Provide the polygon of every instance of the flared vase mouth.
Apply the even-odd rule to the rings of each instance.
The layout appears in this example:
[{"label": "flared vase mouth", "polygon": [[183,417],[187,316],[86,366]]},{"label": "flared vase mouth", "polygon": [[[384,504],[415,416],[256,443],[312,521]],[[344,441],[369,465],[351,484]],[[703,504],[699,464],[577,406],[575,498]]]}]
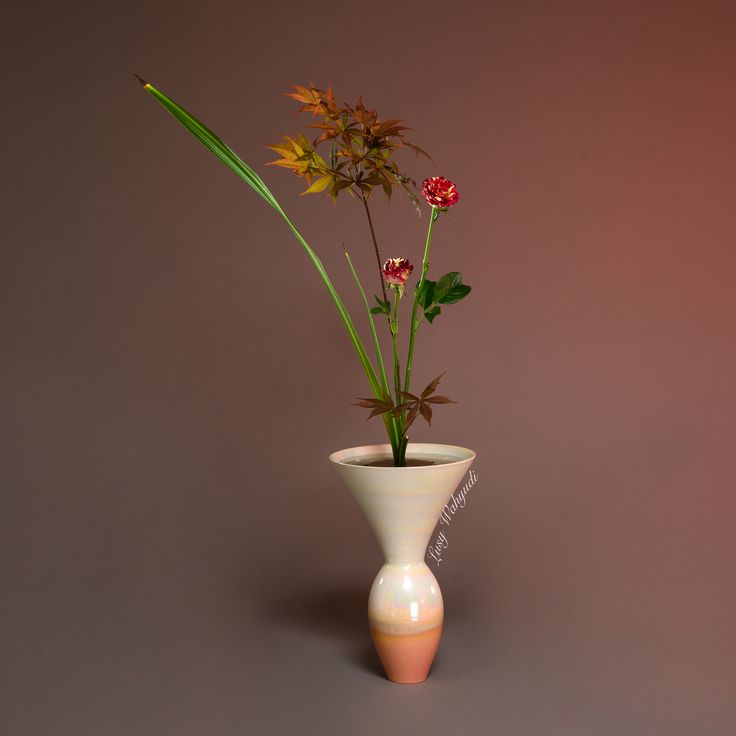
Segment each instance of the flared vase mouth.
[{"label": "flared vase mouth", "polygon": [[406,460],[423,460],[432,463],[427,465],[407,466],[398,468],[392,465],[380,466],[370,465],[375,462],[391,460],[393,456],[391,446],[387,444],[360,446],[341,450],[334,452],[329,456],[329,460],[335,464],[353,467],[362,467],[369,471],[384,472],[399,471],[403,472],[422,473],[431,472],[433,468],[462,464],[472,460],[477,456],[472,450],[459,446],[431,443],[408,443],[406,453]]}]

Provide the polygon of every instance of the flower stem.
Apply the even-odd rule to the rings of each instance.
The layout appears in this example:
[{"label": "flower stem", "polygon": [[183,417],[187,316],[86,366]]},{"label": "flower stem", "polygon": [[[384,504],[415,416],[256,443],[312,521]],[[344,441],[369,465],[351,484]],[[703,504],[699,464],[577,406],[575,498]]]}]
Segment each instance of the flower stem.
[{"label": "flower stem", "polygon": [[[366,294],[355,269],[347,249],[344,252],[352,275],[362,297],[366,311],[374,344],[375,353],[380,375],[382,389],[385,395],[390,396],[390,391],[379,342],[376,331],[373,317]],[[392,448],[395,453],[401,439],[401,435],[396,417],[388,413],[383,415]]]},{"label": "flower stem", "polygon": [[277,204],[275,208],[284,219],[297,240],[306,252],[322,279],[340,315],[366,375],[376,398],[381,398],[381,387],[370,360],[359,336],[349,313],[343,303],[327,274],[321,261],[282,209]]},{"label": "flower stem", "polygon": [[429,266],[429,253],[431,242],[434,223],[439,216],[439,212],[436,207],[432,207],[428,228],[422,265],[422,270],[420,279],[414,291],[414,296],[411,321],[408,353],[404,384],[404,391],[409,393],[414,350],[415,336],[418,325],[416,317],[417,310],[421,289],[424,283]]},{"label": "flower stem", "polygon": [[[400,287],[394,287],[394,300],[390,323],[390,327],[392,335],[394,363],[394,379],[395,405],[397,406],[402,403],[401,394],[401,385],[399,356],[397,342],[397,338],[399,326],[398,321],[399,312],[398,310],[400,298]],[[405,446],[406,442],[405,431],[403,427],[404,415],[400,414],[397,418],[397,428],[398,430],[397,445],[393,452],[394,458],[394,465],[400,467],[405,465]]]},{"label": "flower stem", "polygon": [[364,194],[361,194],[361,198],[367,217],[376,256],[381,286],[384,302],[388,301],[386,289],[382,271],[382,262],[376,236],[370,211],[367,199]]},{"label": "flower stem", "polygon": [[395,400],[397,406],[401,403],[400,390],[401,392],[400,370],[399,357],[397,344],[398,324],[399,288],[394,287],[394,301],[391,320],[391,329],[393,344],[394,366],[394,380]]}]

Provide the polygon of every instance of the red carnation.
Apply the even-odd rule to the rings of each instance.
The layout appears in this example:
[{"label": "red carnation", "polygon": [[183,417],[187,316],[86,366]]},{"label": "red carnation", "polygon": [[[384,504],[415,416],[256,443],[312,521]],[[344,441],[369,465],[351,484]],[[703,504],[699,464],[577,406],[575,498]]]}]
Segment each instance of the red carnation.
[{"label": "red carnation", "polygon": [[432,206],[442,209],[446,209],[456,204],[459,199],[459,194],[454,183],[444,177],[438,176],[427,178],[423,183],[422,190],[423,195],[428,203]]},{"label": "red carnation", "polygon": [[382,270],[384,278],[390,285],[403,287],[412,272],[414,267],[409,260],[402,258],[389,258],[384,264]]}]

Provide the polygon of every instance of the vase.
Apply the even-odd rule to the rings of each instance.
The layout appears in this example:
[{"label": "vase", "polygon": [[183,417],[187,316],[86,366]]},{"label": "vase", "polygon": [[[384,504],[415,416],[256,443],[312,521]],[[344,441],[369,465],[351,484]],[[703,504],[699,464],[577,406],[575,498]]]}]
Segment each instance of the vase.
[{"label": "vase", "polygon": [[[392,462],[391,445],[372,445],[341,450],[330,455],[331,460],[373,529],[386,560],[371,586],[368,603],[368,617],[371,637],[388,679],[396,683],[418,683],[426,679],[440,642],[444,617],[443,599],[438,582],[424,560],[430,536],[444,507],[473,462],[475,453],[465,448],[440,444],[410,443],[406,451],[407,467],[371,464]],[[417,460],[432,464],[410,465]]]}]

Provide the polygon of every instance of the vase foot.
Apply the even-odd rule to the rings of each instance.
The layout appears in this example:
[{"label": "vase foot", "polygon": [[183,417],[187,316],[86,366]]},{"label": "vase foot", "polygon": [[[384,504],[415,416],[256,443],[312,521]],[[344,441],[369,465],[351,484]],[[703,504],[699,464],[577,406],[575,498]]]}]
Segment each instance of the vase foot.
[{"label": "vase foot", "polygon": [[400,684],[411,684],[423,682],[427,677],[438,647],[443,626],[439,625],[423,632],[402,635],[386,634],[375,628],[371,627],[371,634],[374,644],[387,676],[390,681]]}]

